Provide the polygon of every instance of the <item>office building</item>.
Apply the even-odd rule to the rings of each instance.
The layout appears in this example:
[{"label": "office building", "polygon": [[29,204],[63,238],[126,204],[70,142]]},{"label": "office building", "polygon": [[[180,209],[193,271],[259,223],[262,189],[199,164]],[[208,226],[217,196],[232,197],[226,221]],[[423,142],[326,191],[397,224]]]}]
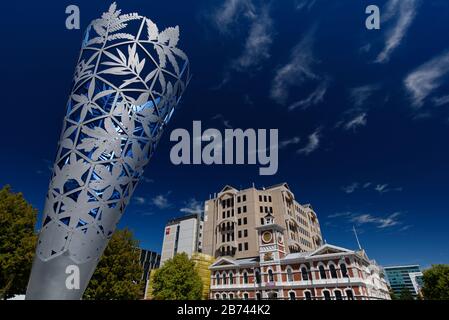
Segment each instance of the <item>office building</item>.
[{"label": "office building", "polygon": [[283,220],[277,224],[273,215],[269,212],[264,218],[264,222],[256,228],[258,244],[256,255],[252,257],[240,258],[225,256],[218,258],[211,266],[211,280],[210,299],[248,299],[331,300],[373,300],[390,299],[387,283],[384,277],[382,268],[369,258],[363,250],[355,251],[327,244],[321,245],[312,251],[294,252],[289,252],[286,228]]},{"label": "office building", "polygon": [[216,257],[228,256],[234,259],[251,258],[259,255],[257,228],[263,226],[264,222],[263,218],[268,212],[283,226],[283,236],[286,241],[285,246],[286,253],[307,252],[314,251],[323,244],[319,222],[316,213],[310,204],[301,205],[295,197],[286,182],[266,188],[258,189],[254,187],[239,190],[231,186],[226,186],[205,203],[203,247],[203,253]]},{"label": "office building", "polygon": [[422,286],[422,273],[419,265],[406,265],[404,266],[392,266],[384,268],[386,273],[389,284],[395,294],[399,296],[404,289],[409,290],[412,295],[416,297],[419,293]]},{"label": "office building", "polygon": [[159,268],[161,256],[157,253],[149,250],[141,249],[140,250],[140,256],[139,261],[143,268],[143,271],[142,280],[147,281],[149,277],[149,274],[151,270]]},{"label": "office building", "polygon": [[202,252],[202,234],[203,222],[200,214],[192,214],[189,215],[169,220],[165,227],[161,258],[161,266],[167,260],[173,257],[175,254],[185,252],[190,258],[194,252]]}]

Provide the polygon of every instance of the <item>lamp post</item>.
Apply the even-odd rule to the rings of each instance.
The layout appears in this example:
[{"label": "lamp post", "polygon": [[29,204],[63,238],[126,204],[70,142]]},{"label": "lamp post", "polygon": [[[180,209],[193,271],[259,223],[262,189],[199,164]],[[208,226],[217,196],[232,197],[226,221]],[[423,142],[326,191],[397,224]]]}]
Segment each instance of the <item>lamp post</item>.
[{"label": "lamp post", "polygon": [[188,58],[177,46],[179,38],[178,26],[161,30],[149,19],[136,13],[122,14],[114,2],[107,11],[88,26],[75,70],[73,82],[48,192],[35,256],[26,294],[26,299],[81,299],[100,258],[143,173],[143,169],[153,154],[158,142],[180,99],[190,78]]}]

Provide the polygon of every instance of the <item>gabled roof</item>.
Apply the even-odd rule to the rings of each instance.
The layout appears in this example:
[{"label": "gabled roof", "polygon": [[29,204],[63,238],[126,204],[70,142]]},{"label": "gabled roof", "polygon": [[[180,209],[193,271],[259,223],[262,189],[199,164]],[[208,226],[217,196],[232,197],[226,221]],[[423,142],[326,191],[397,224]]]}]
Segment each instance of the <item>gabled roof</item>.
[{"label": "gabled roof", "polygon": [[287,183],[285,182],[277,184],[276,184],[265,189],[272,189],[282,187],[282,186],[288,189],[289,190],[291,190]]},{"label": "gabled roof", "polygon": [[313,256],[320,255],[338,253],[355,253],[353,252],[355,251],[329,244],[324,244],[312,252],[310,252],[309,256]]},{"label": "gabled roof", "polygon": [[224,267],[231,267],[229,268],[248,266],[256,264],[258,261],[258,257],[242,259],[233,259],[229,257],[221,257],[216,260],[209,268],[210,269],[221,269]]},{"label": "gabled roof", "polygon": [[229,185],[225,185],[225,187],[219,192],[222,193],[229,190],[233,190],[238,191],[237,189]]}]

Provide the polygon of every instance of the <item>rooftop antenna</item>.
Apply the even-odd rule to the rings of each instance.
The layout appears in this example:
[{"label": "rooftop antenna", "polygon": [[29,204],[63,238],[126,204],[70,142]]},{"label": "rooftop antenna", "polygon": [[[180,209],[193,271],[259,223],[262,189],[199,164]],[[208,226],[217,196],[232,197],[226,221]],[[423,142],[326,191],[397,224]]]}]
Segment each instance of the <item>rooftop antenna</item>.
[{"label": "rooftop antenna", "polygon": [[252,182],[252,187],[255,188],[255,184],[256,183]]},{"label": "rooftop antenna", "polygon": [[362,250],[361,244],[360,244],[358,236],[354,225],[353,226],[353,231],[355,235],[356,240],[360,251],[361,250]]}]

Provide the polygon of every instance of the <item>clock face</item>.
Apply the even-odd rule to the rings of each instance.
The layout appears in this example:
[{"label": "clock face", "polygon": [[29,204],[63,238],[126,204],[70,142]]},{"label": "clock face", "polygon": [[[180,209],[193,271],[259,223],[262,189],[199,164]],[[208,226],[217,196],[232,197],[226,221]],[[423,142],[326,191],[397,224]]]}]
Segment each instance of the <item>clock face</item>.
[{"label": "clock face", "polygon": [[265,231],[262,235],[262,239],[264,243],[270,243],[272,240],[272,233],[268,231]]}]

